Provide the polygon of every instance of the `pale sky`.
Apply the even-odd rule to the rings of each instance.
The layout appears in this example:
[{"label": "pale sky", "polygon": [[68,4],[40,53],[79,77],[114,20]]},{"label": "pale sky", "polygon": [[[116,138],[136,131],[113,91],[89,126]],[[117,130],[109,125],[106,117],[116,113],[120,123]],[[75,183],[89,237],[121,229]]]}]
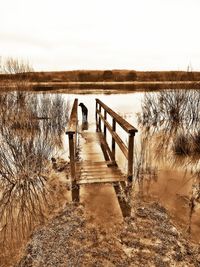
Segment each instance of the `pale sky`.
[{"label": "pale sky", "polygon": [[0,57],[12,57],[27,60],[32,64],[35,70],[58,70],[81,69],[125,69],[148,70],[187,70],[188,63],[192,65],[193,70],[200,70],[200,0],[0,0]]}]

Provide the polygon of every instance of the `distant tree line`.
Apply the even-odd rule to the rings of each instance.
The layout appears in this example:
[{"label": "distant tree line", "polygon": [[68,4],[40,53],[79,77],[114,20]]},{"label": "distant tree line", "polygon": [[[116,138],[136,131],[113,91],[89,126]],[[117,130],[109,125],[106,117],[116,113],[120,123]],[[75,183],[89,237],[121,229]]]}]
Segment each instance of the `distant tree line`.
[{"label": "distant tree line", "polygon": [[78,77],[77,81],[82,82],[92,82],[111,81],[122,81],[120,82],[127,81],[134,81],[138,78],[137,77],[136,71],[122,72],[118,71],[106,70],[104,71],[81,71],[78,73]]},{"label": "distant tree line", "polygon": [[[23,78],[25,75],[27,79],[32,82],[94,82],[130,82],[139,81],[143,82],[154,81],[200,81],[200,72],[188,71],[146,71],[124,70],[81,70],[71,71],[49,72],[34,72],[32,68],[27,68],[28,64],[20,62],[15,61],[13,62],[10,58],[6,63],[7,69],[2,69],[0,63],[0,81],[5,80],[19,78]],[[15,72],[13,73],[11,68],[10,70],[10,65],[15,67]],[[24,68],[27,70],[20,73],[21,72],[16,71],[19,67],[19,71]]]},{"label": "distant tree line", "polygon": [[163,72],[155,71],[148,71],[142,72],[131,70],[106,70],[102,71],[94,70],[80,70],[82,71],[50,72],[34,72],[29,74],[30,81],[43,82],[51,81],[54,82],[101,82],[123,82],[146,81],[200,81],[200,72],[180,71],[161,71]]}]

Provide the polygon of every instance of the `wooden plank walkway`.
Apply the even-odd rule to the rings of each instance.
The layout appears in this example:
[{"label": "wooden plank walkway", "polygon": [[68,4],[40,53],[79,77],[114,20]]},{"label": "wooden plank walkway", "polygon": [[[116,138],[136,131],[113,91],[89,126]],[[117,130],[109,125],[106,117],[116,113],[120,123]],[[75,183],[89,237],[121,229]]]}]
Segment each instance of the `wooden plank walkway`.
[{"label": "wooden plank walkway", "polygon": [[[81,161],[77,162],[77,168],[76,183],[80,185],[84,184],[101,183],[111,183],[123,181],[127,181],[126,177],[120,170],[117,166],[110,161],[106,161],[104,155],[106,150],[105,146],[105,142],[103,136],[101,132],[88,132],[86,131],[81,133],[80,144],[80,155]],[[103,149],[103,154],[102,152]]]},{"label": "wooden plank walkway", "polygon": [[[103,184],[108,184],[109,186],[113,186],[118,197],[120,190],[124,191],[119,201],[124,205],[124,200],[129,198],[131,191],[133,176],[133,160],[134,138],[137,129],[125,120],[101,101],[96,98],[96,102],[95,119],[96,117],[95,129],[91,130],[88,130],[88,125],[89,123],[82,120],[82,132],[79,134],[78,127],[78,99],[75,98],[66,133],[68,135],[69,145],[70,166],[72,201],[79,202],[80,198],[80,191],[84,186],[82,185]],[[126,175],[123,174],[117,166],[116,161],[116,144],[124,155],[127,161],[127,166]],[[125,144],[116,131],[119,126],[121,127],[128,136],[128,144]],[[107,140],[107,133],[110,132],[111,142],[111,146],[108,145]],[[80,138],[80,143],[78,146],[78,135]]]}]

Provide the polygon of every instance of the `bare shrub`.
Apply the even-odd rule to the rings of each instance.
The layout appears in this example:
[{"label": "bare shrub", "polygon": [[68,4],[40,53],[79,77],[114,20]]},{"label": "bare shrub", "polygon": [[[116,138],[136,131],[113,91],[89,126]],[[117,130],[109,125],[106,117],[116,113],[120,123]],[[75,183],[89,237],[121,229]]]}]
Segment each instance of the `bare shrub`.
[{"label": "bare shrub", "polygon": [[149,139],[141,137],[140,143],[140,147],[135,147],[134,154],[134,175],[135,187],[139,186],[138,187],[138,192],[140,197],[143,197],[146,188],[146,191],[148,194],[150,186],[153,181],[157,181],[157,174],[158,172],[156,167],[154,163],[153,162],[151,151],[151,147],[149,143]]},{"label": "bare shrub", "polygon": [[21,60],[10,57],[10,58],[1,59],[0,62],[0,73],[5,74],[7,74],[8,80],[7,80],[5,85],[4,86],[4,90],[8,89],[17,90],[29,90],[30,88],[30,86],[28,78],[28,73],[35,71],[33,69],[33,68],[28,61]]},{"label": "bare shrub", "polygon": [[[157,148],[161,143],[163,149],[165,149],[173,151],[175,142],[177,144],[177,151],[181,152],[180,146],[182,144],[186,147],[185,140],[181,141],[181,137],[178,136],[187,134],[189,138],[187,141],[192,148],[192,142],[195,133],[200,126],[200,90],[167,90],[156,93],[146,93],[142,105],[142,112],[138,115],[138,119],[139,123],[142,128],[143,132],[147,136],[159,136],[159,141],[158,138],[156,144]],[[182,152],[185,151],[187,155],[189,148],[183,147]]]},{"label": "bare shrub", "polygon": [[181,128],[186,129],[195,129],[200,124],[199,120],[200,114],[199,110],[200,104],[200,90],[166,90],[155,93],[146,93],[142,105],[142,112],[139,117],[139,121],[141,125],[148,128],[153,126],[157,130],[162,129],[168,131],[176,131]]},{"label": "bare shrub", "polygon": [[34,227],[45,220],[45,213],[51,200],[51,196],[49,192],[48,183],[50,169],[50,159],[56,153],[61,141],[61,137],[68,120],[68,112],[69,106],[61,95],[52,96],[44,95],[39,95],[22,92],[14,92],[0,94],[0,138],[1,142],[0,151],[0,240],[3,241],[2,254],[7,248],[7,251],[27,238]]},{"label": "bare shrub", "polygon": [[200,126],[200,90],[166,90],[155,93],[146,93],[142,105],[142,112],[138,116],[138,121],[142,131],[143,136],[148,140],[146,147],[151,147],[152,155],[157,165],[161,159],[165,166],[166,163],[175,168],[180,167],[191,174],[192,185],[188,208],[189,213],[188,230],[190,233],[191,227],[192,216],[198,203],[199,206],[200,199],[199,166],[200,144],[199,130]]},{"label": "bare shrub", "polygon": [[195,154],[200,154],[200,131],[196,131],[193,136],[193,150]]},{"label": "bare shrub", "polygon": [[176,136],[174,140],[173,149],[174,153],[178,155],[189,155],[191,151],[191,146],[190,137],[187,136],[182,133],[182,134]]},{"label": "bare shrub", "polygon": [[3,60],[3,58],[0,63],[0,67],[1,73],[8,74],[23,74],[29,72],[33,72],[33,68],[27,60],[27,62],[23,60],[16,59],[11,57],[7,58]]}]

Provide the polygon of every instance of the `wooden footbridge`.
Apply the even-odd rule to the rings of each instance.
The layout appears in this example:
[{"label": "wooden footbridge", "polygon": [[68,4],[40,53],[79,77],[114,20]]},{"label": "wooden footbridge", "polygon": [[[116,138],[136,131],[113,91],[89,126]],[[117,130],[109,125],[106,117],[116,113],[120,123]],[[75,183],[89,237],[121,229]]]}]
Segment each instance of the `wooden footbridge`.
[{"label": "wooden footbridge", "polygon": [[[78,99],[75,99],[72,109],[66,133],[69,139],[69,147],[70,169],[72,200],[75,201],[79,201],[79,196],[80,186],[84,184],[101,183],[112,183],[118,196],[120,206],[124,206],[129,192],[132,185],[133,173],[133,163],[134,141],[134,137],[137,129],[130,124],[106,105],[98,99],[96,99],[96,110],[95,114],[96,118],[96,131],[82,131],[78,133]],[[127,161],[127,172],[124,174],[117,165],[116,158],[116,144],[119,148],[121,150]],[[128,145],[125,144],[117,133],[117,125],[120,126],[128,137]],[[111,136],[111,145],[110,147],[107,141],[107,131],[109,131]],[[78,144],[78,134],[81,134],[81,150]],[[122,189],[125,194],[118,194]]]}]

